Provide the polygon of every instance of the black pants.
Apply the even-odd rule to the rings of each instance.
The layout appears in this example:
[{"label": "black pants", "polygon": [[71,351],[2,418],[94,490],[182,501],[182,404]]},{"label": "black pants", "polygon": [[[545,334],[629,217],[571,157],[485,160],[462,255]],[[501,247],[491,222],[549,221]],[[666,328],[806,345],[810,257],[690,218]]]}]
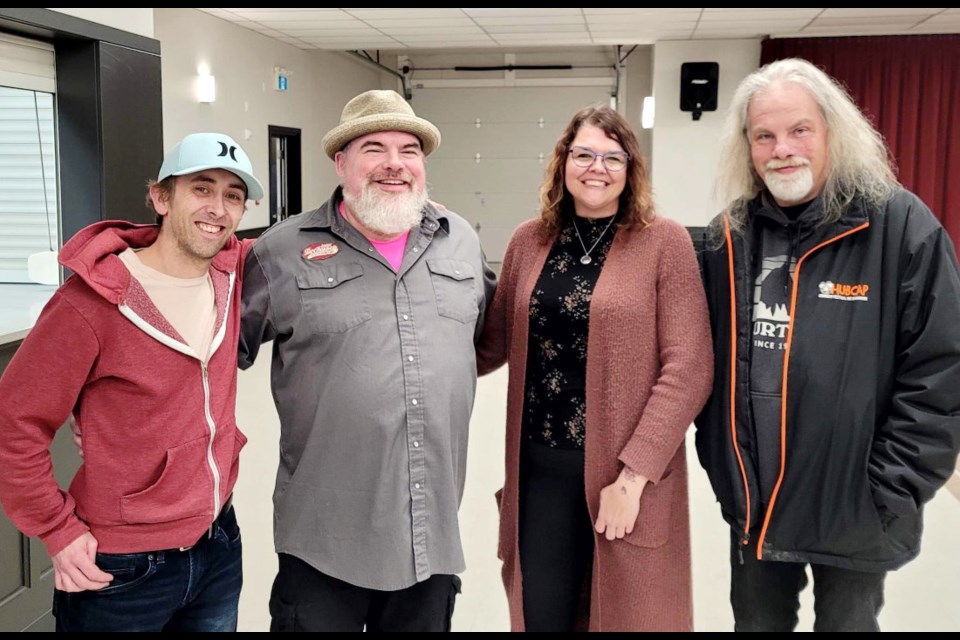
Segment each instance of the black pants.
[{"label": "black pants", "polygon": [[[735,620],[735,631],[793,631],[798,621],[799,595],[807,583],[806,564],[756,560],[756,533],[748,546],[741,545],[736,534],[732,536],[731,559],[731,599]],[[877,617],[882,607],[885,573],[868,573],[811,563],[814,585],[815,632],[850,631],[880,631]]]},{"label": "black pants", "polygon": [[523,584],[523,606],[526,631],[572,631],[584,585],[586,568],[590,565],[594,545],[593,528],[586,502],[584,486],[584,451],[557,449],[524,440],[522,445],[519,542],[520,562]]},{"label": "black pants", "polygon": [[434,575],[425,581],[399,591],[382,591],[355,586],[322,573],[296,557],[279,553],[279,571],[273,585],[270,601],[271,631],[308,631],[312,632],[345,631],[393,632],[408,631],[427,632],[450,631],[455,598],[460,591],[460,579],[454,575]]}]

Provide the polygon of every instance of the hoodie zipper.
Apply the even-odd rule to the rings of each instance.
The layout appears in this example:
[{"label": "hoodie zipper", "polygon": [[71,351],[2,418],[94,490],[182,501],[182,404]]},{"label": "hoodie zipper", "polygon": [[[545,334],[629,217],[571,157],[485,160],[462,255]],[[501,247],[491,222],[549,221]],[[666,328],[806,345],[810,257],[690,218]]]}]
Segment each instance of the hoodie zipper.
[{"label": "hoodie zipper", "polygon": [[213,449],[214,442],[217,431],[217,427],[212,415],[210,407],[210,391],[208,371],[208,362],[201,362],[204,393],[204,411],[210,433],[207,455],[208,463],[212,472],[214,488],[213,494],[214,500],[214,518],[218,517],[220,510],[220,488],[221,476],[215,460]]},{"label": "hoodie zipper", "polygon": [[766,513],[760,535],[757,542],[756,554],[757,560],[762,560],[763,545],[769,526],[785,473],[786,451],[786,423],[788,391],[788,371],[793,339],[797,308],[797,297],[801,268],[808,257],[820,249],[839,240],[869,227],[869,221],[861,225],[826,240],[809,249],[796,263],[790,300],[790,318],[785,347],[782,377],[781,404],[781,426],[780,441],[781,464],[780,473],[772,494]]},{"label": "hoodie zipper", "polygon": [[210,405],[211,396],[209,383],[208,364],[224,339],[229,315],[229,307],[235,281],[235,273],[230,273],[223,321],[214,337],[208,350],[207,360],[202,363],[204,394],[204,410],[210,433],[210,438],[208,444],[208,463],[212,473],[214,484],[214,519],[219,516],[221,505],[220,493],[221,477],[214,454],[213,448],[217,431],[217,426],[213,418]]},{"label": "hoodie zipper", "polygon": [[144,332],[163,344],[179,352],[196,359],[200,362],[204,397],[204,415],[210,435],[207,450],[207,462],[212,474],[213,482],[213,521],[219,516],[221,505],[220,493],[221,475],[215,459],[213,448],[218,426],[213,418],[211,408],[211,396],[208,367],[210,361],[225,337],[229,314],[229,307],[235,282],[236,274],[231,271],[230,275],[223,320],[210,345],[206,360],[201,359],[194,349],[174,339],[155,328],[123,302],[118,305],[120,312]]}]

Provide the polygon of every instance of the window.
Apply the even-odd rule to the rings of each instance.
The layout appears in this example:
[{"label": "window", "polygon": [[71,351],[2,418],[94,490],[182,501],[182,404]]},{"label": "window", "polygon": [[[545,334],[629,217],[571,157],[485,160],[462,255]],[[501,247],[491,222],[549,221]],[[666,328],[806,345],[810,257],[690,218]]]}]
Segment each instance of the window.
[{"label": "window", "polygon": [[[37,282],[37,273],[58,274],[54,253],[59,247],[59,209],[55,128],[54,73],[54,49],[47,44],[0,34],[0,283],[22,283]],[[31,255],[37,256],[33,262],[34,269],[28,270]]]}]

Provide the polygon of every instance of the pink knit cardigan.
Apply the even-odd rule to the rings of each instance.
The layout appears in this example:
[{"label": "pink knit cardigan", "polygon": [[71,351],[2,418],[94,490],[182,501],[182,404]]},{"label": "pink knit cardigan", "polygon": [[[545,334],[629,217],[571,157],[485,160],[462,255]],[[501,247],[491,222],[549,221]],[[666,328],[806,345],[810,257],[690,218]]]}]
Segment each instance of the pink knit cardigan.
[{"label": "pink knit cardigan", "polygon": [[[711,387],[713,355],[706,303],[691,240],[683,226],[658,216],[648,227],[619,231],[609,251],[590,303],[586,388],[585,494],[591,517],[596,520],[600,489],[615,481],[624,464],[651,480],[643,492],[637,525],[627,538],[611,542],[597,535],[590,584],[589,620],[580,622],[591,631],[692,631],[692,602],[687,475],[683,435],[706,400]],[[547,236],[539,219],[522,223],[509,243],[496,295],[489,311],[478,354],[479,372],[487,373],[507,362],[509,370],[506,440],[506,481],[500,497],[499,552],[513,630],[524,630],[522,586],[518,547],[519,456],[527,352],[529,300],[555,238]]]}]

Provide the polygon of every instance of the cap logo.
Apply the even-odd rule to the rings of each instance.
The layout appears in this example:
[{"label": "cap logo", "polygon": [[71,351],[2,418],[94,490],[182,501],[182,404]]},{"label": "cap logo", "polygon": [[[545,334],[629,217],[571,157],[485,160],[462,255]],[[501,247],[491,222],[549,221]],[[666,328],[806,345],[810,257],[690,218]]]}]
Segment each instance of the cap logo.
[{"label": "cap logo", "polygon": [[302,251],[302,257],[309,261],[325,260],[330,258],[339,253],[339,246],[334,243],[317,243],[305,247]]},{"label": "cap logo", "polygon": [[217,157],[225,157],[229,154],[229,155],[234,162],[238,162],[235,154],[237,147],[232,145],[229,146],[222,141],[218,143],[221,145],[221,150]]},{"label": "cap logo", "polygon": [[161,181],[173,176],[182,176],[202,171],[220,169],[231,172],[243,181],[246,187],[246,199],[257,201],[264,197],[263,185],[253,174],[252,164],[241,146],[231,137],[222,133],[212,133],[202,132],[188,135],[166,153],[156,179]]}]

